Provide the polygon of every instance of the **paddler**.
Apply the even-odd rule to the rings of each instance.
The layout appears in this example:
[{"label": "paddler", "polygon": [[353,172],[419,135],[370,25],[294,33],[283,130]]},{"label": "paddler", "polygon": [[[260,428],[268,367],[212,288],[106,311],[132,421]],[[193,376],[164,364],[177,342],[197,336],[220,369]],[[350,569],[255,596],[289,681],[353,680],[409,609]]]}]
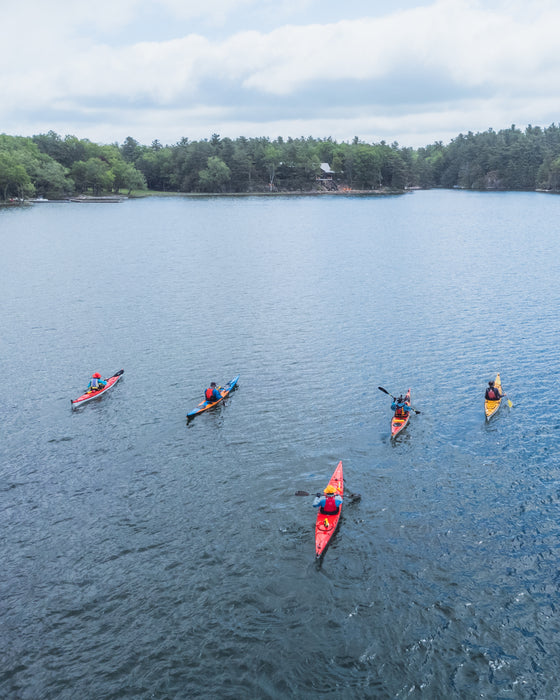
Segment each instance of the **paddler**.
[{"label": "paddler", "polygon": [[215,382],[211,382],[210,387],[205,390],[205,399],[209,402],[216,402],[222,398],[221,394],[217,387]]},{"label": "paddler", "polygon": [[342,496],[336,492],[336,488],[329,484],[325,489],[323,495],[319,494],[318,493],[313,503],[313,507],[320,507],[320,513],[327,515],[334,515],[338,513],[343,500]]},{"label": "paddler", "polygon": [[98,371],[92,375],[92,377],[87,388],[86,392],[90,392],[97,391],[105,387],[107,382],[101,379],[101,375]]},{"label": "paddler", "polygon": [[400,418],[404,418],[407,416],[411,409],[410,405],[407,403],[405,398],[401,394],[398,399],[394,400],[390,408],[395,412],[395,417]]},{"label": "paddler", "polygon": [[494,380],[490,380],[486,389],[485,394],[485,399],[491,401],[497,401],[501,399],[504,395],[500,390],[495,384]]}]

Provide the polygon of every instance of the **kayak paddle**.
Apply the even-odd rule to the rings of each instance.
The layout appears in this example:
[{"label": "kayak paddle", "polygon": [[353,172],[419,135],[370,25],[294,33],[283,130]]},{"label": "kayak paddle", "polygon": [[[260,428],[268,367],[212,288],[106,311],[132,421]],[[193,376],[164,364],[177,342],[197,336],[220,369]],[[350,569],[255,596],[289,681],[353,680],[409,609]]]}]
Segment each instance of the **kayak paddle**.
[{"label": "kayak paddle", "polygon": [[[387,390],[380,386],[378,386],[378,389],[388,395],[396,401],[397,400],[396,397],[389,393]],[[410,405],[411,410],[413,410],[416,414],[420,414],[421,413],[420,411],[415,409],[411,406]]]},{"label": "kayak paddle", "polygon": [[[297,490],[294,495],[299,496],[307,496],[314,495],[318,497],[319,497],[325,494],[318,493],[314,494],[310,494],[309,492],[301,490]],[[361,494],[347,494],[347,497],[352,501],[356,501],[361,500]]]}]

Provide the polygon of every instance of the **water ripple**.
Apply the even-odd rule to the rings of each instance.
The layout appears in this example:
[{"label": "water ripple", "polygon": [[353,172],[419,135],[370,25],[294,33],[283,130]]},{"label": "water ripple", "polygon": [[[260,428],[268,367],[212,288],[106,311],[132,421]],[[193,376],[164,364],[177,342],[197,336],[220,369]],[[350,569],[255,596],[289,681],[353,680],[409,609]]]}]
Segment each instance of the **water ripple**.
[{"label": "water ripple", "polygon": [[[557,612],[560,590],[559,467],[560,420],[542,401],[558,383],[559,302],[556,287],[558,198],[533,194],[433,192],[398,198],[158,199],[126,202],[117,209],[71,206],[29,209],[2,219],[3,380],[0,509],[3,519],[0,577],[3,649],[0,694],[6,698],[289,698],[556,698]],[[341,458],[348,491],[362,494],[360,502],[344,504],[340,527],[321,563],[314,562],[312,497],[295,497],[296,490],[320,491]],[[109,374],[122,366],[126,373],[113,392],[75,412],[68,405],[94,368]],[[223,405],[186,425],[186,412],[199,402],[209,381],[225,382],[240,373],[239,387]],[[389,439],[390,399],[378,386],[396,394],[411,388],[416,414],[398,440]],[[484,421],[483,387],[499,371],[513,406]],[[94,237],[100,250],[112,250],[95,277],[81,274]]]}]

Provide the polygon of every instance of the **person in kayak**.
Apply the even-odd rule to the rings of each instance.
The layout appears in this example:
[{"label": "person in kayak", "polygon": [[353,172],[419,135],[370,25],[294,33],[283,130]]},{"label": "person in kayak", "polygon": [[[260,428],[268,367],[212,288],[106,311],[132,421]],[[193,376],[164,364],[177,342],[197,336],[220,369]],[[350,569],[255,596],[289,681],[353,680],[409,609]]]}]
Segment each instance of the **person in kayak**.
[{"label": "person in kayak", "polygon": [[496,385],[495,387],[495,383],[492,379],[488,382],[488,386],[485,392],[485,400],[495,401],[500,400],[504,395]]},{"label": "person in kayak", "polygon": [[86,391],[89,392],[98,391],[106,386],[107,382],[102,379],[100,373],[97,372],[93,374]]},{"label": "person in kayak", "polygon": [[223,397],[217,387],[215,382],[210,383],[210,387],[205,390],[205,399],[210,402],[214,402],[219,400]]},{"label": "person in kayak", "polygon": [[395,412],[395,417],[400,418],[404,418],[407,416],[411,409],[410,405],[407,403],[405,398],[401,394],[398,399],[394,400],[390,408]]},{"label": "person in kayak", "polygon": [[320,507],[320,513],[327,515],[333,515],[338,513],[343,500],[342,496],[336,493],[335,489],[332,485],[328,485],[325,489],[323,495],[317,494],[314,502],[313,503],[313,507]]}]

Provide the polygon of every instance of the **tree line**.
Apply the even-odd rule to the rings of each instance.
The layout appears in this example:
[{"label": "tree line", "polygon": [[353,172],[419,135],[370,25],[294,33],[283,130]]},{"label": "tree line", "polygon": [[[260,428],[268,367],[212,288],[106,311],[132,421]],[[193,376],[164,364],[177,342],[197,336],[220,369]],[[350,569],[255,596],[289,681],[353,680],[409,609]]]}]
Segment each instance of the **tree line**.
[{"label": "tree line", "polygon": [[330,138],[221,138],[216,133],[208,139],[194,141],[184,138],[174,145],[163,145],[157,140],[147,146],[128,136],[122,144],[101,145],[69,135],[62,137],[53,131],[29,137],[0,135],[0,200],[23,199],[39,195],[53,200],[78,194],[129,193],[147,189],[159,192],[212,193],[305,192],[332,190],[399,192],[411,188],[446,188],[560,191],[560,127],[553,124],[546,128],[528,126],[524,131],[512,126],[506,130],[461,134],[446,145],[440,142],[414,149],[384,142],[369,144],[356,137],[350,142],[338,142]]}]

